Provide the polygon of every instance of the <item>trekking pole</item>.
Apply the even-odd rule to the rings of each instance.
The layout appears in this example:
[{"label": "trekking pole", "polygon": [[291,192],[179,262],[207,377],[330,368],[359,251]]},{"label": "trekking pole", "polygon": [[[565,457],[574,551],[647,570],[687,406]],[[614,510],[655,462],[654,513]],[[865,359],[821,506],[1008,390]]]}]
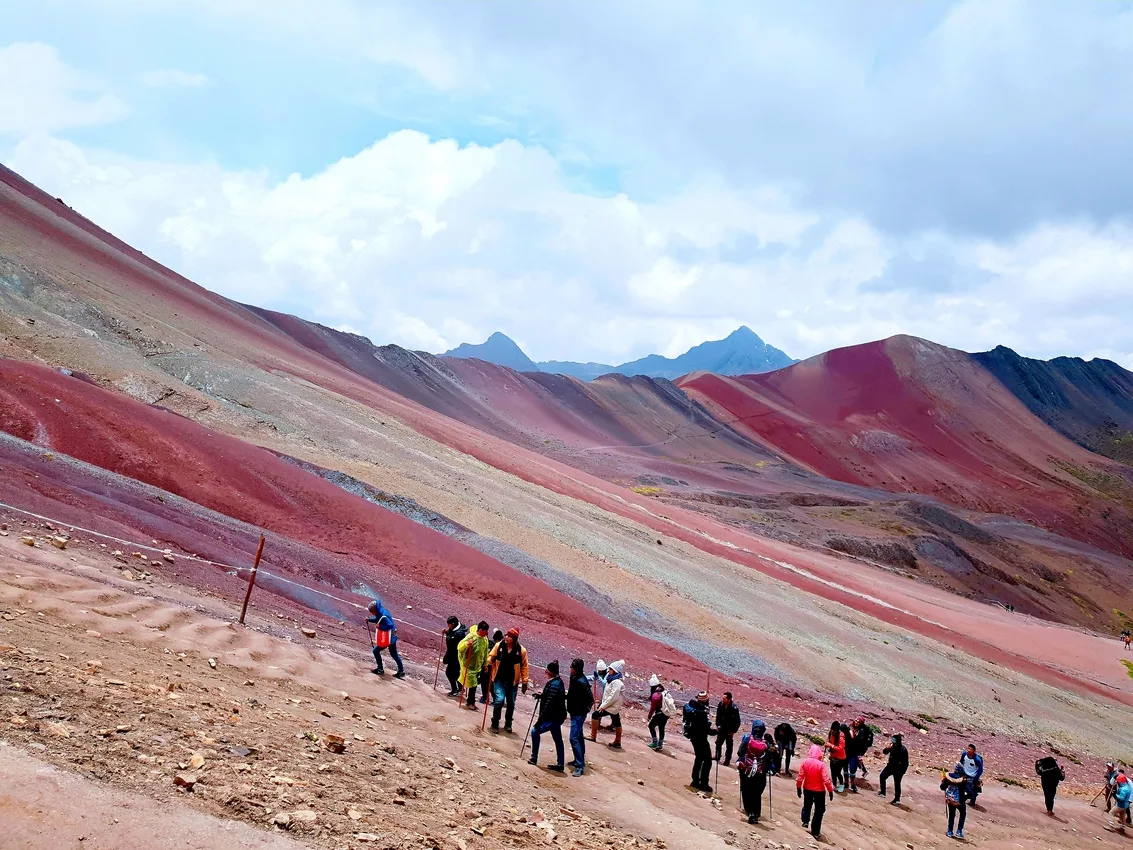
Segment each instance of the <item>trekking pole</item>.
[{"label": "trekking pole", "polygon": [[[485,700],[484,711],[481,728],[481,732],[485,731],[486,723],[486,719],[489,705],[487,700]],[[494,679],[494,675],[489,677],[488,684],[488,692],[490,696],[492,693],[492,687]]]},{"label": "trekking pole", "polygon": [[[439,681],[439,671],[442,660],[442,656],[438,655],[436,667],[436,670],[433,688],[434,692],[437,689]],[[442,641],[445,642],[444,636],[442,634]]]},{"label": "trekking pole", "polygon": [[715,769],[715,783],[716,793],[719,797],[719,759],[717,759]]},{"label": "trekking pole", "polygon": [[523,753],[530,734],[534,719],[537,710],[540,697],[536,696],[534,699],[535,703],[535,708],[534,708],[529,722],[529,726],[522,745],[521,746],[520,757],[522,758]]},{"label": "trekking pole", "polygon": [[773,820],[772,797],[772,787],[774,776],[777,774],[773,774],[768,777],[767,787],[768,795],[768,818]]},{"label": "trekking pole", "polygon": [[1099,796],[1101,796],[1108,789],[1104,786],[1098,793],[1094,795],[1089,804],[1090,806],[1094,805]]}]

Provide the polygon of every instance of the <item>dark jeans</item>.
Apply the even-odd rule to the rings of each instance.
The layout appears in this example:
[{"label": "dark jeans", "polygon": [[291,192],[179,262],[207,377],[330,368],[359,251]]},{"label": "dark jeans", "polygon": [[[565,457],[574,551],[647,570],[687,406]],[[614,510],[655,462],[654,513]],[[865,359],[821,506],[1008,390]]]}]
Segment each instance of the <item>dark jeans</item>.
[{"label": "dark jeans", "polygon": [[978,781],[975,779],[967,779],[964,790],[968,802],[975,805],[980,792],[978,788]]},{"label": "dark jeans", "polygon": [[574,715],[570,719],[571,724],[569,738],[575,764],[577,768],[585,767],[585,729],[588,715]]},{"label": "dark jeans", "polygon": [[961,801],[959,805],[946,804],[948,809],[948,831],[953,833],[953,827],[957,812],[959,812],[959,819],[955,831],[962,832],[965,824],[967,803],[962,796]]},{"label": "dark jeans", "polygon": [[649,722],[649,728],[651,736],[654,742],[662,744],[664,743],[666,725],[669,719],[667,715],[659,712],[653,716]]},{"label": "dark jeans", "polygon": [[459,663],[448,663],[445,668],[445,674],[450,684],[450,691],[454,693],[462,691],[463,687],[460,683],[460,667]]},{"label": "dark jeans", "polygon": [[507,684],[497,681],[492,686],[494,704],[492,714],[492,728],[498,728],[501,716],[506,706],[505,726],[509,728],[512,724],[518,690],[518,685]]},{"label": "dark jeans", "polygon": [[708,786],[711,773],[713,752],[706,734],[691,739],[694,752],[694,759],[692,771],[692,779],[691,786],[699,788]]},{"label": "dark jeans", "polygon": [[1054,804],[1058,783],[1057,781],[1051,782],[1043,781],[1042,784],[1046,808],[1049,811],[1053,811]]},{"label": "dark jeans", "polygon": [[777,746],[779,754],[777,760],[777,773],[782,773],[784,770],[789,773],[791,761],[793,753],[792,750],[793,748],[783,741],[777,741]]},{"label": "dark jeans", "polygon": [[816,838],[820,836],[822,823],[826,806],[826,800],[825,791],[815,791],[803,790],[803,805],[801,815],[803,827],[809,826],[812,835]]},{"label": "dark jeans", "polygon": [[888,778],[892,777],[894,789],[894,802],[899,801],[901,797],[901,785],[904,772],[899,773],[893,772],[888,766],[880,773],[880,792],[885,795],[885,785]]},{"label": "dark jeans", "polygon": [[[391,641],[388,650],[390,657],[396,664],[398,673],[404,673],[404,669],[402,661],[397,649],[397,640],[396,638]],[[372,648],[376,666],[379,671],[384,671],[384,667],[381,655],[382,649],[376,646]]]},{"label": "dark jeans", "polygon": [[488,701],[489,691],[489,686],[490,674],[488,670],[484,670],[480,676],[480,680],[481,702],[485,703]]},{"label": "dark jeans", "polygon": [[765,774],[756,774],[750,777],[741,771],[740,776],[740,791],[743,810],[749,815],[754,815],[757,820],[761,817],[762,797],[766,786],[767,778]]},{"label": "dark jeans", "polygon": [[717,761],[720,761],[722,748],[724,749],[726,754],[724,760],[725,765],[730,763],[732,757],[734,744],[734,733],[729,734],[719,733],[716,740],[715,755]]},{"label": "dark jeans", "polygon": [[556,765],[564,766],[564,744],[562,736],[561,721],[557,723],[549,720],[538,721],[532,730],[531,759],[533,763],[537,760],[541,736],[549,731],[555,744],[557,757]]},{"label": "dark jeans", "polygon": [[830,766],[832,781],[835,786],[845,785],[846,781],[846,774],[847,760],[843,759],[838,759],[830,758]]}]

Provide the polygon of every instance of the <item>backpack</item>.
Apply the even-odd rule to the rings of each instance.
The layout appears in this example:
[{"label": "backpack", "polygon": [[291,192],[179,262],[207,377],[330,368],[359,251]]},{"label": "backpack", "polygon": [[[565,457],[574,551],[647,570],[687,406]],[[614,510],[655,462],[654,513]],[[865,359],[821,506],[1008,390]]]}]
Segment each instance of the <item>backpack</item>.
[{"label": "backpack", "polygon": [[661,713],[667,717],[673,717],[677,712],[675,702],[670,694],[667,690],[662,693]]},{"label": "backpack", "polygon": [[948,804],[954,806],[959,806],[961,801],[961,786],[950,782],[944,782],[947,786],[945,789],[945,796]]},{"label": "backpack", "polygon": [[683,736],[686,738],[691,738],[693,729],[696,724],[697,709],[693,707],[692,703],[689,703],[684,706],[682,715],[683,727]]},{"label": "backpack", "polygon": [[863,755],[874,746],[874,735],[872,729],[868,726],[863,725],[860,730],[857,737],[859,741],[858,747]]},{"label": "backpack", "polygon": [[765,741],[745,735],[741,743],[741,757],[736,767],[748,776],[765,774],[767,770],[767,758],[768,748]]}]

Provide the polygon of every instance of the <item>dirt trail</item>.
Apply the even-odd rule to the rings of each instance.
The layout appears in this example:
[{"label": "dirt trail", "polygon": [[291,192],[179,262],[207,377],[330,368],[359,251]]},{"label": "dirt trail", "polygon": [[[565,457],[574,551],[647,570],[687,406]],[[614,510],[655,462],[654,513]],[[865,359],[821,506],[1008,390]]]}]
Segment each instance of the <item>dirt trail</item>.
[{"label": "dirt trail", "polygon": [[[0,800],[21,849],[75,847],[289,846],[272,838],[284,835],[315,848],[483,848],[544,846],[552,832],[563,847],[809,847],[809,837],[797,823],[792,781],[774,780],[775,818],[751,829],[738,813],[734,771],[720,771],[719,804],[687,791],[688,749],[674,722],[666,755],[646,750],[641,716],[627,712],[626,750],[619,753],[592,744],[586,778],[559,777],[519,760],[520,737],[482,734],[475,719],[431,691],[425,669],[413,668],[407,681],[379,680],[352,649],[318,640],[318,647],[233,626],[225,604],[172,585],[140,586],[120,578],[114,564],[79,554],[22,547],[10,538],[0,538],[0,668],[4,683],[0,735],[13,755],[0,775]],[[840,797],[830,806],[825,833],[830,846],[892,848],[945,846],[940,798],[925,742],[913,740],[914,771],[906,783],[907,808],[893,809],[870,794]],[[992,781],[967,830],[972,844],[1018,848],[1081,847],[1119,840],[1102,829],[1102,813],[1085,805],[1072,781],[1054,822],[1042,816],[1038,793]],[[181,844],[140,843],[146,819],[157,813],[184,827]],[[193,843],[194,830],[206,828],[210,818],[243,822],[225,842]],[[102,844],[78,843],[73,832],[89,824]],[[327,734],[341,735],[347,741],[342,755],[326,751]],[[26,754],[68,772],[45,774]],[[522,699],[516,725],[524,724],[533,706]],[[195,783],[191,793],[174,784],[179,774]],[[76,819],[82,800],[91,800],[86,819]],[[1013,775],[1026,776],[1028,765],[1011,765]]]}]

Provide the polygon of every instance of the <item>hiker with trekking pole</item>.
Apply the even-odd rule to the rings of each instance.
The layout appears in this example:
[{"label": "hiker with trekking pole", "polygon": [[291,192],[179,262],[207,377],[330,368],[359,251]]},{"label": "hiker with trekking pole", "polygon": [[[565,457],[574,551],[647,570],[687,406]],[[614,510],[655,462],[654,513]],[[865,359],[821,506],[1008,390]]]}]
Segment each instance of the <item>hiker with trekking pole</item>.
[{"label": "hiker with trekking pole", "polygon": [[441,633],[445,642],[445,650],[442,662],[445,666],[445,673],[450,685],[450,692],[446,695],[452,698],[459,698],[462,694],[462,687],[460,683],[460,656],[458,650],[460,644],[468,634],[467,626],[462,625],[456,616],[449,616],[446,627]]},{"label": "hiker with trekking pole", "polygon": [[[742,806],[750,824],[758,824],[762,813],[762,796],[765,788],[769,789],[768,776],[771,771],[774,756],[766,741],[766,727],[762,720],[757,719],[752,722],[750,733],[743,736],[736,754]],[[771,802],[769,793],[769,817],[771,812]]]},{"label": "hiker with trekking pole", "polygon": [[559,673],[559,664],[557,660],[548,663],[545,670],[547,681],[543,691],[535,695],[537,701],[539,718],[531,732],[531,757],[527,763],[537,767],[541,736],[549,732],[555,744],[557,759],[555,763],[548,766],[548,770],[561,773],[565,770],[564,760],[565,754],[561,728],[567,716],[567,695],[566,688]]},{"label": "hiker with trekking pole", "polygon": [[519,642],[519,629],[511,628],[488,654],[488,666],[492,681],[492,712],[491,731],[497,734],[500,730],[500,721],[503,714],[504,733],[511,733],[517,696],[520,689],[526,694],[529,682],[528,652]]},{"label": "hiker with trekking pole", "polygon": [[367,633],[371,643],[372,651],[376,666],[372,671],[376,675],[384,675],[384,668],[381,654],[383,649],[388,651],[391,659],[396,663],[397,669],[394,678],[401,679],[405,677],[403,662],[398,652],[397,645],[398,638],[396,624],[390,612],[385,608],[380,599],[374,599],[369,603],[368,610],[369,616],[365,623],[376,625],[372,634],[367,625]]},{"label": "hiker with trekking pole", "polygon": [[473,711],[477,711],[476,696],[478,688],[478,681],[487,659],[489,624],[481,620],[475,632],[470,632],[458,645],[457,650],[460,661],[460,678],[462,707]]}]

